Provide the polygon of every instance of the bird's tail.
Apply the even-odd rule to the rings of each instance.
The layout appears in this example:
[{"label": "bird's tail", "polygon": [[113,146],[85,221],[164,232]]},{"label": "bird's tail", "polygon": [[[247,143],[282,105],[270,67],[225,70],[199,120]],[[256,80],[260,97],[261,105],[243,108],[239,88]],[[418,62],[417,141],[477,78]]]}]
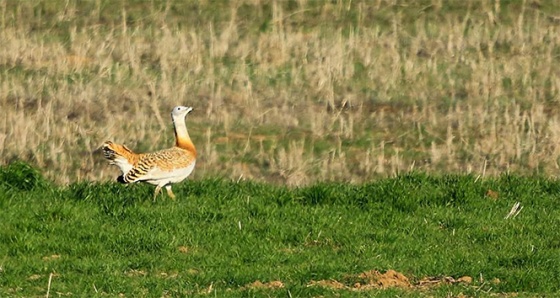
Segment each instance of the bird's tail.
[{"label": "bird's tail", "polygon": [[123,157],[128,160],[135,155],[136,155],[133,151],[124,145],[117,144],[110,141],[106,141],[102,146],[103,153],[105,158],[113,161],[119,157]]},{"label": "bird's tail", "polygon": [[133,168],[139,158],[137,154],[127,147],[123,145],[117,144],[110,141],[106,141],[102,146],[102,150],[105,158],[111,161],[109,163],[116,165],[120,168],[122,173],[125,174]]}]

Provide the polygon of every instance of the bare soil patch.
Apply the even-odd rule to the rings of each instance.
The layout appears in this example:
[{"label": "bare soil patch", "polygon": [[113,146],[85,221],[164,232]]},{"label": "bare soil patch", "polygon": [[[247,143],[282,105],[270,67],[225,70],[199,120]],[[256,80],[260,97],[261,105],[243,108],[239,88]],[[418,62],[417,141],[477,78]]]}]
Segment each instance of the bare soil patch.
[{"label": "bare soil patch", "polygon": [[333,279],[327,280],[311,281],[307,286],[319,286],[338,290],[342,289],[356,291],[365,291],[375,289],[400,288],[407,289],[426,289],[435,287],[446,284],[471,284],[473,280],[471,276],[464,276],[456,279],[448,276],[436,277],[425,277],[416,282],[412,282],[403,274],[394,270],[388,270],[384,273],[382,273],[377,270],[369,270],[356,275],[352,275],[345,278],[346,280],[355,282],[341,282]]},{"label": "bare soil patch", "polygon": [[[388,270],[383,273],[377,270],[370,270],[357,274],[345,276],[341,281],[334,279],[311,281],[306,285],[309,287],[321,287],[336,290],[365,291],[379,289],[398,288],[414,290],[428,290],[440,286],[445,285],[462,284],[467,285],[472,284],[473,278],[469,276],[465,276],[457,278],[448,276],[432,277],[425,277],[412,283],[409,278],[402,273],[394,270]],[[286,287],[282,281],[262,282],[258,280],[241,287],[242,290],[257,289],[277,289]]]}]

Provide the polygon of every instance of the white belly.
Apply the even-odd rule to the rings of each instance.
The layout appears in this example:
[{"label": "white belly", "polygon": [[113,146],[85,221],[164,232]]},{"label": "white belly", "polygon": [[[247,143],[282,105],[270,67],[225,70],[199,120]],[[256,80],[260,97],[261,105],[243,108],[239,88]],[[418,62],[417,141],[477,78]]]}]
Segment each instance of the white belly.
[{"label": "white belly", "polygon": [[150,170],[142,181],[155,185],[159,185],[161,186],[169,184],[181,182],[185,179],[193,172],[196,162],[192,162],[188,167],[183,168],[175,169],[171,171],[164,171],[157,168]]}]

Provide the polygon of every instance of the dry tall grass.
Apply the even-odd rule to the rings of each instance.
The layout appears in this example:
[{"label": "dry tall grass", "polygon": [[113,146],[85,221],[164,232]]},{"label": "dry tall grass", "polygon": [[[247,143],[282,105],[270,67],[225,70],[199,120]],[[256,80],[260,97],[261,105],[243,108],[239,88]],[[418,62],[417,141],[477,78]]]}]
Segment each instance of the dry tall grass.
[{"label": "dry tall grass", "polygon": [[502,6],[500,1],[379,1],[235,1],[220,4],[170,1],[164,3],[137,1],[118,5],[108,1],[1,1],[0,86],[0,164],[19,158],[34,163],[56,182],[114,179],[117,170],[108,166],[95,150],[107,138],[143,152],[169,146],[174,138],[168,113],[177,103],[195,107],[187,121],[191,135],[199,148],[200,160],[194,177],[213,175],[263,180],[296,185],[322,180],[340,180],[359,182],[408,170],[467,172],[489,175],[510,171],[555,175],[558,171],[560,131],[559,89],[560,17],[553,1],[521,1]]}]

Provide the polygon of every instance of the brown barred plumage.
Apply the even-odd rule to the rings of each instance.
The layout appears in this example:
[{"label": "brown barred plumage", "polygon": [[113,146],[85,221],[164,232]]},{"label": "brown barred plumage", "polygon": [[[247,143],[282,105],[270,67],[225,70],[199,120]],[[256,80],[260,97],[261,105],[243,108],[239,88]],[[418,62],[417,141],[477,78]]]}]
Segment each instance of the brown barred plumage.
[{"label": "brown barred plumage", "polygon": [[110,141],[105,142],[102,147],[105,158],[110,160],[110,164],[117,165],[121,170],[123,176],[119,176],[118,181],[123,183],[146,182],[155,185],[154,200],[164,185],[169,195],[172,199],[176,198],[171,189],[171,184],[180,182],[189,176],[193,170],[196,162],[196,157],[197,153],[188,133],[185,122],[185,117],[193,109],[181,106],[173,108],[172,117],[175,129],[176,143],[174,147],[150,153],[144,153],[138,154],[123,145],[116,144]]}]

